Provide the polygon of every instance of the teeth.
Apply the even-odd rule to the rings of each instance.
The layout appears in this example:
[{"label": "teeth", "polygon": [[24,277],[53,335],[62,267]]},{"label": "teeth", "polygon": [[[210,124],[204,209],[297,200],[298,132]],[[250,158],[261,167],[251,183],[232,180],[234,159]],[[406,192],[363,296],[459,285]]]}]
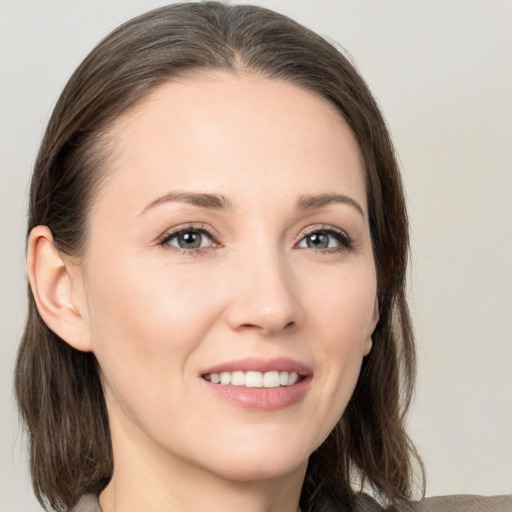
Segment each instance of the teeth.
[{"label": "teeth", "polygon": [[263,376],[263,387],[268,388],[272,388],[281,386],[280,385],[280,373],[277,371],[272,371],[270,372],[266,372]]},{"label": "teeth", "polygon": [[251,371],[249,371],[245,373],[245,384],[244,382],[245,387],[252,388],[261,388],[263,384],[263,376],[261,372]]},{"label": "teeth", "polygon": [[240,371],[234,371],[236,372],[232,372],[230,380],[232,385],[239,386],[244,386],[245,384],[245,379],[244,372]]},{"label": "teeth", "polygon": [[215,384],[241,386],[249,388],[273,388],[281,386],[290,386],[296,383],[299,377],[296,372],[278,371],[270,371],[265,373],[254,371],[236,371],[232,372],[226,372],[206,374],[203,378]]}]

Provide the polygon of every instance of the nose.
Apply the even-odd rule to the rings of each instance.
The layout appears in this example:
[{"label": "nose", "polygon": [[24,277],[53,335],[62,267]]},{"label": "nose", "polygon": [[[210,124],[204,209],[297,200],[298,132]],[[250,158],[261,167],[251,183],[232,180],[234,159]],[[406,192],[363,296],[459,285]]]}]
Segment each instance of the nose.
[{"label": "nose", "polygon": [[234,331],[252,330],[266,336],[271,336],[284,331],[289,331],[302,325],[304,314],[300,303],[298,285],[293,274],[293,270],[282,255],[277,250],[273,252],[267,251],[265,255],[257,252],[239,262],[231,278],[231,296],[227,314],[227,322]]}]

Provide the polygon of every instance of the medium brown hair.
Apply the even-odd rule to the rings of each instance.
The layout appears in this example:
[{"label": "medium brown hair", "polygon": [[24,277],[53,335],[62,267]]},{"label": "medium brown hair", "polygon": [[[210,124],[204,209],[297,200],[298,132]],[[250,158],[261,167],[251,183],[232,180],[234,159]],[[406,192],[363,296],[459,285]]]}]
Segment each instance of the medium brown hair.
[{"label": "medium brown hair", "polygon": [[[370,486],[384,499],[392,503],[411,496],[415,450],[405,432],[404,419],[411,397],[415,373],[415,349],[405,294],[406,267],[408,258],[408,227],[402,185],[390,137],[378,107],[363,79],[346,57],[324,39],[290,19],[269,10],[252,6],[229,6],[215,2],[176,4],[151,11],[120,26],[96,47],[73,74],[58,101],[46,131],[34,169],[30,194],[28,231],[40,224],[50,227],[58,251],[80,259],[87,244],[88,209],[109,161],[109,129],[117,118],[162,83],[197,70],[219,70],[257,74],[287,82],[320,95],[333,103],[351,128],[359,144],[365,165],[370,227],[378,278],[380,319],[374,333],[372,353],[364,359],[357,386],[343,416],[325,442],[310,457],[300,502],[303,511],[323,510],[331,504],[350,511],[354,506],[354,488],[363,483]],[[33,485],[39,501],[58,510],[67,510],[86,492],[100,493],[112,476],[113,460],[107,413],[94,355],[74,350],[47,327],[39,315],[29,287],[29,313],[18,356],[15,381],[16,396],[29,437]]]}]

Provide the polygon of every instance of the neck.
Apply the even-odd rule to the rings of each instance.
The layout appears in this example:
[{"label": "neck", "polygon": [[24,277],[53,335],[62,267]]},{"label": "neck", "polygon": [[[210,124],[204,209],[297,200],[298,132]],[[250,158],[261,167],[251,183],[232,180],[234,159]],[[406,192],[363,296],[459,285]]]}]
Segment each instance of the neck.
[{"label": "neck", "polygon": [[133,512],[143,510],[147,512],[176,512],[186,510],[192,512],[219,512],[243,510],[245,512],[297,512],[300,494],[306,468],[307,462],[286,474],[272,477],[237,480],[217,474],[204,468],[162,453],[161,448],[145,443],[143,439],[125,436],[116,428],[116,435],[112,435],[115,467],[112,479],[100,496],[100,505],[103,512]]},{"label": "neck", "polygon": [[169,485],[157,487],[154,481],[150,485],[145,482],[137,481],[131,484],[126,480],[121,481],[116,476],[100,496],[100,504],[102,512],[133,512],[143,510],[147,512],[176,512],[186,510],[192,512],[224,512],[228,510],[250,512],[295,512],[299,511],[298,502],[298,495],[290,492],[278,484],[271,485],[267,482],[265,491],[260,484],[253,483],[237,484],[228,486],[222,485],[204,486],[204,479],[192,486],[187,485],[178,489],[178,485]]}]

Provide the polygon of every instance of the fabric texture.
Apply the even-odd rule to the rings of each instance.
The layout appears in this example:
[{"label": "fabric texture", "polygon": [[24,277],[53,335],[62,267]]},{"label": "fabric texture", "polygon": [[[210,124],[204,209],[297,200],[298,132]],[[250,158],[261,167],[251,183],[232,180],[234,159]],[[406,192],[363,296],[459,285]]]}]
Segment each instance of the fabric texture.
[{"label": "fabric texture", "polygon": [[406,501],[395,507],[383,508],[377,502],[367,495],[359,494],[356,508],[357,512],[512,512],[512,495],[495,496],[489,497],[473,495],[451,495],[426,498],[419,501]]},{"label": "fabric texture", "polygon": [[82,497],[76,505],[70,512],[101,512],[97,496],[93,494],[87,494]]},{"label": "fabric texture", "polygon": [[[455,495],[426,498],[422,500],[414,502],[404,502],[397,507],[383,508],[374,500],[370,496],[363,494],[358,495],[356,508],[357,512],[512,512],[512,495],[487,497],[471,495]],[[97,496],[90,494],[84,496],[70,512],[101,512]],[[332,512],[343,512],[332,509]]]}]

